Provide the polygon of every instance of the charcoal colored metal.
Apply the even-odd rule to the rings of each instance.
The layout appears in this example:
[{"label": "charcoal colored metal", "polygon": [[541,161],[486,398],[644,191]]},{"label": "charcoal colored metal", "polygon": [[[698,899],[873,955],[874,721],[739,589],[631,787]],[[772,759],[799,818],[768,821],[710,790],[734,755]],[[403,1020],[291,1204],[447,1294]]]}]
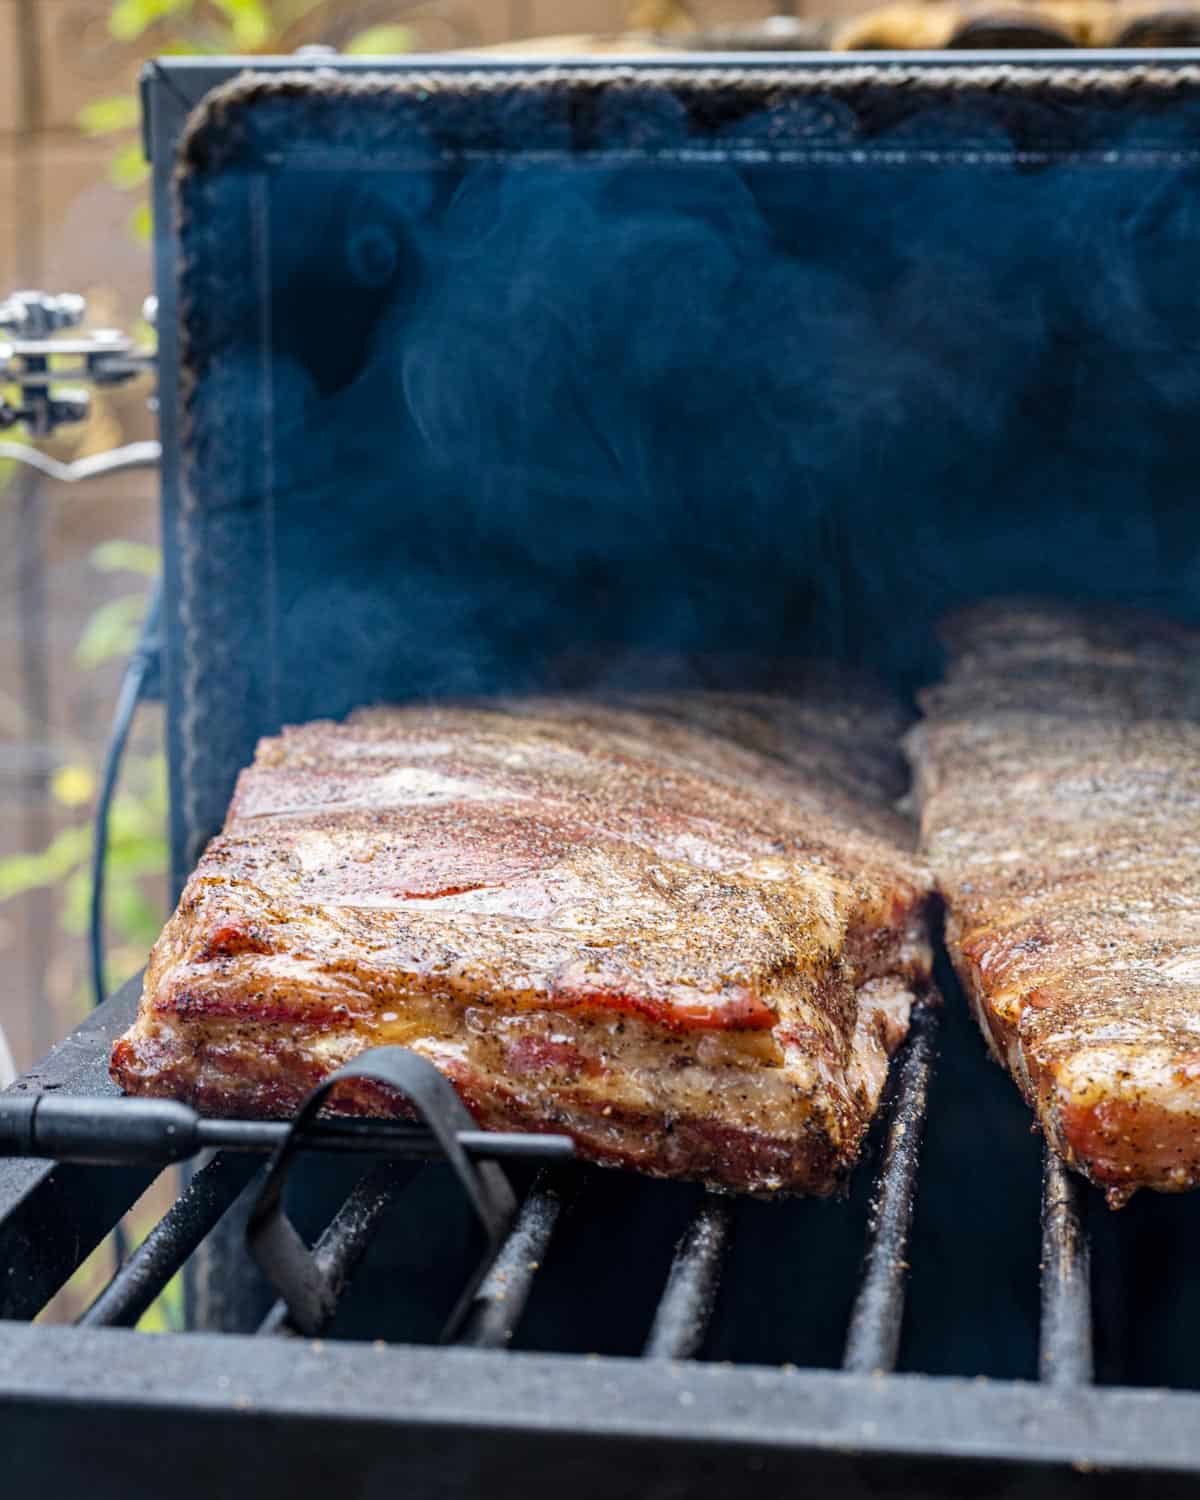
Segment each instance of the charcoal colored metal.
[{"label": "charcoal colored metal", "polygon": [[1042,1202],[1041,1313],[1039,1348],[1039,1376],[1044,1383],[1065,1387],[1090,1383],[1093,1376],[1093,1362],[1090,1251],[1086,1225],[1087,1209],[1087,1186],[1048,1146],[1045,1151]]},{"label": "charcoal colored metal", "polygon": [[14,1494],[87,1493],[115,1500],[162,1500],[165,1473],[171,1500],[306,1495],[329,1483],[369,1500],[404,1494],[435,1500],[518,1495],[524,1500],[603,1500],[634,1495],[654,1500],[751,1494],[764,1500],[801,1495],[926,1500],[987,1496],[992,1500],[1174,1500],[1193,1495],[1200,1466],[1200,1425],[1195,1394],[1088,1387],[1067,1391],[1026,1383],[899,1375],[881,1379],[839,1373],[621,1359],[586,1360],[536,1354],[197,1335],[133,1336],[123,1330],[0,1326],[0,1437]]},{"label": "charcoal colored metal", "polygon": [[907,1273],[906,1252],[915,1199],[919,1161],[935,1050],[937,1010],[919,1006],[913,1013],[909,1035],[897,1067],[895,1093],[869,1229],[863,1274],[852,1312],[843,1361],[845,1371],[862,1374],[894,1370],[902,1327]]},{"label": "charcoal colored metal", "polygon": [[[313,1267],[320,1279],[322,1318],[320,1322],[303,1330],[311,1335],[322,1332],[332,1316],[341,1293],[367,1249],[381,1219],[411,1178],[412,1168],[392,1161],[377,1165],[360,1180],[319,1239],[312,1252]],[[293,1319],[286,1299],[275,1303],[258,1330],[260,1334],[296,1335],[301,1332]]]},{"label": "charcoal colored metal", "polygon": [[[108,1233],[157,1175],[158,1166],[131,1166],[98,1171],[82,1165],[0,1158],[0,1318],[32,1318]],[[1,1101],[29,1114],[38,1098],[70,1095],[95,1104],[118,1094],[107,1073],[108,1054],[112,1041],[132,1022],[140,992],[140,979],[134,979],[1,1096]]]},{"label": "charcoal colored metal", "polygon": [[338,1290],[333,1279],[306,1247],[284,1211],[282,1197],[289,1172],[330,1092],[340,1083],[356,1079],[381,1084],[405,1098],[438,1141],[446,1163],[451,1167],[485,1235],[485,1252],[451,1314],[442,1337],[449,1339],[457,1330],[475,1292],[500,1249],[516,1214],[516,1198],[504,1173],[496,1161],[473,1162],[458,1142],[458,1132],[471,1127],[471,1117],[449,1081],[426,1059],[404,1048],[392,1046],[369,1050],[334,1072],[311,1092],[293,1122],[287,1138],[273,1158],[261,1192],[248,1220],[246,1236],[251,1254],[287,1304],[290,1321],[298,1331],[311,1336],[325,1326],[334,1311]]},{"label": "charcoal colored metal", "polygon": [[563,1210],[574,1195],[578,1181],[575,1175],[547,1169],[540,1173],[523,1202],[514,1225],[501,1250],[474,1295],[456,1342],[462,1345],[482,1349],[503,1349],[513,1336],[532,1289],[534,1278],[548,1251],[553,1233]]},{"label": "charcoal colored metal", "polygon": [[[0,1156],[45,1158],[89,1164],[166,1164],[182,1161],[208,1149],[266,1154],[280,1149],[287,1141],[292,1126],[286,1121],[208,1119],[187,1105],[169,1100],[116,1098],[109,1100],[28,1094],[0,1096]],[[305,1148],[326,1153],[377,1154],[407,1160],[436,1159],[443,1153],[433,1134],[418,1127],[370,1119],[318,1120],[305,1135]],[[458,1144],[471,1157],[571,1158],[574,1148],[570,1137],[521,1133],[494,1133],[474,1129],[457,1131]]]},{"label": "charcoal colored metal", "polygon": [[721,1274],[732,1237],[734,1204],[731,1198],[706,1193],[678,1244],[643,1353],[649,1359],[693,1359],[700,1353],[719,1291]]},{"label": "charcoal colored metal", "polygon": [[133,1327],[253,1177],[260,1164],[251,1157],[219,1153],[193,1176],[181,1195],[116,1273],[78,1321],[83,1326]]}]

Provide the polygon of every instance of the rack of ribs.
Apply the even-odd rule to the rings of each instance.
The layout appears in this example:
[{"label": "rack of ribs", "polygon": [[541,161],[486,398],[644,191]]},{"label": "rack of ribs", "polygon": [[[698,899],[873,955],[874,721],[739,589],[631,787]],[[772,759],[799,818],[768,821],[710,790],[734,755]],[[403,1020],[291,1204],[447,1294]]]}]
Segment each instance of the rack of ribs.
[{"label": "rack of ribs", "polygon": [[[360,710],[343,723],[315,722],[264,740],[239,780],[223,831],[210,843],[152,954],[137,1022],[113,1047],[112,1074],[128,1093],[179,1097],[212,1114],[288,1116],[324,1076],[370,1045],[403,1044],[434,1062],[484,1127],[570,1133],[582,1157],[737,1191],[835,1193],[854,1164],[914,1002],[930,996],[929,879],[913,853],[914,831],[892,805],[905,788],[901,714],[871,687],[817,672],[795,696],[680,692],[625,699],[551,698]],[[339,1085],[333,1108],[349,1114],[396,1114],[400,1101],[358,1081]]]},{"label": "rack of ribs", "polygon": [[992,1049],[1013,1074],[1056,1152],[1105,1190],[1116,1207],[1141,1186],[1174,1192],[1200,1183],[1200,633],[1162,620],[1120,611],[1096,612],[1013,601],[979,605],[949,619],[943,632],[949,658],[945,679],[922,696],[927,718],[907,736],[921,818],[922,847],[946,901],[946,945]]}]

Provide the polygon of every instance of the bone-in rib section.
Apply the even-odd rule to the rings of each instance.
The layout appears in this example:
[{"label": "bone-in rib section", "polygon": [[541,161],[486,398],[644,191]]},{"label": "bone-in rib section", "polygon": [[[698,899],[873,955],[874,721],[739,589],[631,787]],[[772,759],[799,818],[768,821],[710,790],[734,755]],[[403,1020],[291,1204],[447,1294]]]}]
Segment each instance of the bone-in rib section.
[{"label": "bone-in rib section", "polygon": [[949,952],[995,1053],[1011,1070],[1056,1151],[1122,1202],[1140,1185],[1168,1191],[1190,1188],[1200,1178],[1200,633],[1143,615],[994,602],[953,617],[944,629],[950,659],[944,681],[923,696],[927,719],[908,736],[921,812],[922,846],[946,899]]},{"label": "bone-in rib section", "polygon": [[[853,1165],[914,1000],[928,989],[927,878],[912,852],[913,830],[891,807],[906,782],[895,707],[872,691],[834,676],[816,676],[793,698],[732,694],[672,694],[620,702],[554,698],[451,707],[367,710],[343,724],[315,723],[264,741],[241,779],[223,832],[211,843],[152,956],[139,1019],[114,1050],[113,1074],[129,1092],[181,1096],[212,1112],[286,1114],[324,1074],[371,1044],[401,1043],[425,1055],[448,1076],[484,1126],[570,1132],[589,1158],[746,1191],[833,1192]],[[397,1103],[363,1088],[340,1095],[342,1110],[390,1113]]]}]

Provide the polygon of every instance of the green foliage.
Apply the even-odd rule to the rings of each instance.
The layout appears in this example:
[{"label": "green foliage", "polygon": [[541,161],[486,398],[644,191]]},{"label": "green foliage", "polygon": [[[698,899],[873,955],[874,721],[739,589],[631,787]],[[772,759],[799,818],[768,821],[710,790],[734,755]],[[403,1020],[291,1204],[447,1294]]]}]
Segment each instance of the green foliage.
[{"label": "green foliage", "polygon": [[386,56],[406,53],[415,49],[415,37],[411,28],[400,24],[385,24],[369,27],[352,37],[342,50],[349,55],[369,56],[374,55]]},{"label": "green foliage", "polygon": [[217,9],[224,17],[229,27],[231,39],[239,51],[258,51],[269,41],[275,31],[269,6],[262,0],[214,0]]},{"label": "green foliage", "polygon": [[48,887],[67,881],[90,857],[92,840],[90,828],[85,825],[63,829],[42,851],[10,855],[0,861],[0,904],[36,889]]},{"label": "green foliage", "polygon": [[150,545],[122,539],[112,539],[96,546],[91,553],[91,562],[98,570],[106,572],[128,571],[136,573],[150,580],[156,579],[160,568],[160,554],[158,549]]},{"label": "green foliage", "polygon": [[177,1273],[143,1315],[137,1325],[137,1330],[144,1333],[179,1332],[184,1330],[184,1298],[182,1273]]},{"label": "green foliage", "polygon": [[148,179],[149,169],[140,142],[135,140],[124,144],[116,150],[110,160],[108,170],[109,181],[120,190],[129,190],[139,187]]},{"label": "green foliage", "polygon": [[[75,650],[76,663],[85,668],[92,668],[110,660],[127,658],[136,647],[145,607],[145,597],[141,594],[119,596],[98,607],[88,620]],[[104,572],[130,571],[149,579],[156,577],[159,570],[159,554],[157,549],[145,544],[119,539],[113,539],[97,546],[90,555],[93,566]]]},{"label": "green foliage", "polygon": [[[167,863],[166,825],[167,811],[165,763],[161,754],[129,756],[110,812],[107,869],[108,925],[116,941],[115,954],[136,954],[130,967],[138,966],[163,923],[162,882]],[[61,928],[75,937],[87,932],[93,835],[90,813],[97,787],[96,773],[80,760],[60,766],[51,781],[52,798],[64,812],[78,819],[60,830],[42,850],[15,854],[0,861],[0,904],[39,887],[58,889]],[[126,595],[99,606],[88,619],[76,648],[76,661],[87,670],[127,656],[136,644],[146,604],[144,595]],[[151,578],[158,572],[158,550],[139,543],[115,538],[95,548],[91,562],[101,572],[127,571]]]},{"label": "green foliage", "polygon": [[109,31],[115,39],[124,42],[132,42],[142,36],[151,26],[165,18],[191,12],[193,0],[114,0],[109,15]]},{"label": "green foliage", "polygon": [[102,98],[91,102],[80,110],[78,117],[79,126],[85,135],[96,137],[137,128],[139,121],[139,106],[135,95],[127,94]]},{"label": "green foliage", "polygon": [[[134,43],[152,33],[154,52],[161,55],[287,53],[302,44],[322,41],[333,18],[349,9],[343,0],[209,0],[112,0],[108,23],[111,34],[121,42]],[[136,132],[141,112],[135,95],[104,96],[85,105],[76,119],[81,131],[90,137],[126,136],[115,148],[108,167],[109,182],[122,191],[143,193],[149,173]],[[413,29],[402,24],[379,24],[362,29],[345,43],[343,50],[352,56],[391,55],[412,51],[417,42]],[[143,195],[126,222],[132,240],[148,245],[152,236],[151,209]]]},{"label": "green foliage", "polygon": [[136,206],[130,214],[127,221],[127,227],[132,239],[141,244],[148,246],[152,238],[152,216],[150,207],[148,202],[143,201]]},{"label": "green foliage", "polygon": [[[137,760],[127,768],[124,791],[115,798],[111,809],[107,862],[109,923],[126,945],[137,947],[143,955],[158,935],[163,916],[161,900],[150,897],[144,881],[164,874],[167,854],[164,832],[166,817],[165,768],[161,755]],[[0,903],[38,888],[59,888],[61,895],[60,919],[63,930],[76,937],[87,933],[93,834],[90,820],[63,828],[42,851],[16,854],[0,860]],[[61,805],[77,805],[74,798],[57,797]],[[66,772],[78,774],[82,768],[70,767]],[[94,777],[87,775],[94,789]]]},{"label": "green foliage", "polygon": [[88,620],[75,651],[76,662],[82,667],[91,668],[113,659],[128,656],[136,647],[145,601],[139,596],[130,595],[117,598],[100,606]]}]

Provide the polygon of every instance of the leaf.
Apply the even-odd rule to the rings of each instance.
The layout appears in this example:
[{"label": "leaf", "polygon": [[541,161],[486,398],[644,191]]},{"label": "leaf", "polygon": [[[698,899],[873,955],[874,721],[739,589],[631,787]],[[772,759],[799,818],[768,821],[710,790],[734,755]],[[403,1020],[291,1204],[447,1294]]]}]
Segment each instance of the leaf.
[{"label": "leaf", "polygon": [[150,900],[136,885],[124,884],[113,892],[108,904],[110,920],[128,945],[140,949],[143,963],[146,950],[153,944],[161,929],[164,917],[160,902]]},{"label": "leaf", "polygon": [[367,28],[350,38],[343,49],[344,54],[362,56],[403,54],[414,50],[416,38],[412,28],[401,24],[381,24]]},{"label": "leaf", "polygon": [[124,539],[111,539],[95,547],[90,556],[91,564],[100,571],[107,572],[127,571],[137,573],[150,579],[156,578],[160,569],[161,561],[159,549],[151,545]]},{"label": "leaf", "polygon": [[62,830],[42,852],[12,855],[0,860],[0,903],[32,890],[52,885],[69,878],[74,870],[89,859],[93,834],[89,825],[81,825]]},{"label": "leaf", "polygon": [[140,627],[147,601],[140,595],[128,595],[111,601],[99,607],[86,623],[75,652],[77,662],[83,667],[94,667],[105,661],[130,655],[137,645]]},{"label": "leaf", "polygon": [[152,240],[153,228],[152,214],[148,202],[141,202],[131,213],[127,222],[128,233],[137,243],[148,244]]},{"label": "leaf", "polygon": [[192,0],[116,0],[109,13],[109,32],[117,41],[134,42],[155,22],[167,16],[190,10]]},{"label": "leaf", "polygon": [[115,799],[110,812],[110,841],[115,845],[121,846],[151,838],[157,839],[161,834],[161,820],[157,809],[150,804],[149,800],[135,793],[126,792]]},{"label": "leaf", "polygon": [[141,116],[136,96],[126,94],[111,96],[96,100],[84,106],[77,115],[77,122],[82,132],[89,136],[101,136],[135,128]]},{"label": "leaf", "polygon": [[214,0],[216,7],[226,18],[229,23],[233,39],[239,48],[252,51],[262,48],[270,39],[272,32],[270,11],[264,0]]},{"label": "leaf", "polygon": [[108,177],[113,186],[122,191],[129,191],[141,185],[149,177],[149,166],[145,159],[140,141],[134,141],[118,149],[110,160],[108,168]]},{"label": "leaf", "polygon": [[70,873],[62,883],[59,920],[62,929],[73,936],[82,936],[88,931],[90,920],[91,872],[89,865],[82,865]]},{"label": "leaf", "polygon": [[166,845],[162,836],[139,836],[127,841],[123,841],[110,848],[107,864],[108,869],[114,874],[133,877],[162,873],[166,864]]},{"label": "leaf", "polygon": [[89,805],[96,794],[96,778],[90,767],[80,764],[71,764],[60,767],[54,774],[51,781],[51,790],[55,800],[65,807],[79,807]]}]

